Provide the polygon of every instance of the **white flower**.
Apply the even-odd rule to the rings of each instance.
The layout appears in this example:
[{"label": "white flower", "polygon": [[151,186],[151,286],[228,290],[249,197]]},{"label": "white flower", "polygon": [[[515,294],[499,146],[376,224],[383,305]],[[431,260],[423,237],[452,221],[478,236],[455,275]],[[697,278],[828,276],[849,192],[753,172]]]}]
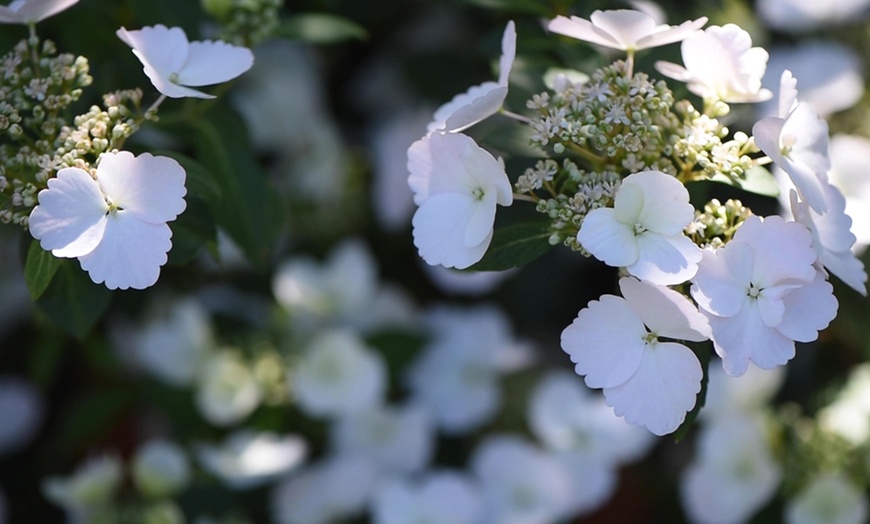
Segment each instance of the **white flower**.
[{"label": "white flower", "polygon": [[852,218],[851,232],[856,236],[856,243],[853,249],[860,254],[870,243],[870,177],[865,176],[865,167],[870,164],[870,140],[864,137],[855,135],[834,135],[830,141],[831,169],[828,179],[842,192],[846,199],[845,213]]},{"label": "white flower", "polygon": [[592,388],[603,388],[606,402],[629,423],[645,427],[657,436],[675,431],[695,404],[703,373],[698,359],[687,346],[674,342],[661,342],[658,337],[701,342],[710,338],[710,329],[705,317],[698,312],[687,298],[672,290],[629,278],[622,278],[619,284],[625,299],[611,295],[604,295],[597,301],[592,301],[562,333],[561,346],[575,364],[575,372],[585,376],[586,385]]},{"label": "white flower", "polygon": [[0,420],[4,420],[0,427],[0,456],[17,450],[24,446],[36,435],[37,431],[42,423],[44,408],[42,397],[37,389],[27,381],[13,377],[5,376],[0,378]]},{"label": "white flower", "polygon": [[76,4],[80,0],[14,0],[7,6],[0,6],[0,23],[33,24],[58,13]]},{"label": "white flower", "polygon": [[785,368],[779,367],[769,370],[762,369],[750,363],[745,373],[738,377],[727,376],[723,367],[711,365],[708,369],[709,375],[704,409],[700,413],[701,418],[715,420],[720,417],[735,414],[758,412],[770,402],[783,384],[785,376]]},{"label": "white flower", "polygon": [[182,490],[189,482],[191,473],[187,455],[177,444],[164,440],[153,440],[139,447],[132,458],[131,471],[132,477],[139,492],[147,497],[154,498],[170,497]]},{"label": "white flower", "polygon": [[813,237],[813,246],[818,255],[818,263],[865,297],[867,293],[866,287],[867,275],[863,263],[852,251],[856,238],[851,232],[852,219],[845,213],[846,203],[845,197],[835,186],[828,184],[825,188],[825,198],[828,210],[822,214],[817,213],[808,205],[800,200],[794,189],[790,193],[791,211],[796,221],[801,223],[809,229]]},{"label": "white flower", "polygon": [[481,495],[479,486],[461,474],[444,471],[430,473],[417,481],[395,479],[386,483],[376,494],[373,501],[372,520],[375,524],[406,524],[410,522],[422,522],[460,524],[479,524],[482,518],[481,507]]},{"label": "white flower", "polygon": [[691,521],[703,524],[735,524],[748,521],[775,493],[780,481],[781,472],[771,450],[759,419],[740,413],[734,413],[714,419],[710,425],[704,427],[700,435],[696,459],[684,472],[680,482],[680,492],[682,504]]},{"label": "white flower", "polygon": [[159,92],[171,98],[195,97],[200,98],[215,98],[213,96],[186,86],[198,87],[225,82],[242,74],[253,65],[253,54],[249,49],[233,45],[220,41],[199,41],[189,42],[183,30],[179,27],[168,28],[162,24],[129,31],[122,27],[116,33],[121,40],[132,48],[135,55],[143,64],[145,73]]},{"label": "white flower", "polygon": [[690,293],[710,321],[715,350],[723,360],[724,369],[730,376],[741,376],[751,361],[765,370],[784,364],[794,356],[795,341],[808,342],[816,339],[819,332],[836,316],[837,302],[832,293],[832,287],[814,267],[816,254],[811,246],[812,236],[803,225],[793,222],[785,222],[781,217],[773,216],[763,219],[752,215],[740,227],[731,242],[716,251],[705,251]]},{"label": "white flower", "polygon": [[828,153],[829,136],[827,123],[804,102],[797,102],[796,82],[789,71],[785,71],[781,77],[778,116],[764,118],[755,124],[752,131],[757,146],[772,159],[774,163],[785,171],[791,179],[801,197],[818,213],[823,213],[828,210],[825,195],[825,187],[828,183],[827,174],[830,168]]},{"label": "white flower", "polygon": [[705,16],[692,21],[687,21],[679,26],[657,25],[654,19],[643,12],[631,10],[611,10],[605,11],[595,10],[588,20],[574,16],[569,17],[559,16],[549,22],[547,27],[552,32],[611,48],[627,51],[630,55],[635,51],[659,46],[681,41],[700,29],[708,21]]},{"label": "white flower", "polygon": [[508,206],[513,202],[512,187],[502,164],[467,136],[454,133],[440,134],[435,132],[414,143],[408,150],[409,185],[415,194],[414,200],[419,207],[412,220],[414,243],[423,259],[429,264],[464,269],[479,261],[491,243],[497,204]]},{"label": "white flower", "polygon": [[426,411],[418,406],[409,405],[404,407],[382,406],[340,417],[332,426],[331,431],[332,448],[338,454],[350,454],[363,456],[371,459],[387,473],[410,473],[421,470],[430,460],[434,446],[434,427]]},{"label": "white flower", "polygon": [[668,77],[688,83],[689,90],[707,100],[739,103],[746,102],[758,102],[772,98],[772,93],[761,85],[769,54],[761,47],[752,47],[750,34],[733,23],[721,27],[711,26],[683,40],[681,45],[682,57],[685,67],[672,63],[659,61],[655,65],[657,70]]},{"label": "white flower", "polygon": [[156,157],[146,153],[136,157],[125,151],[102,154],[94,179],[88,172],[78,168],[63,168],[48,183],[48,188],[38,192],[39,204],[32,211],[29,220],[30,233],[40,241],[41,246],[57,257],[77,258],[95,283],[104,283],[109,289],[146,288],[157,282],[161,266],[166,263],[172,234],[167,222],[174,220],[185,208],[185,172],[175,160],[167,157]]},{"label": "white flower", "polygon": [[467,92],[457,95],[450,101],[438,108],[434,114],[432,122],[428,124],[427,131],[440,133],[461,131],[477,123],[494,114],[500,110],[508,93],[508,79],[516,53],[516,33],[514,21],[509,21],[503,34],[499,76],[498,82],[487,82],[470,88]]},{"label": "white flower", "polygon": [[483,491],[484,523],[503,524],[530,524],[556,522],[566,513],[572,496],[570,488],[571,480],[556,458],[517,436],[499,435],[487,437],[478,447],[471,458],[471,469],[478,479]]},{"label": "white flower", "polygon": [[779,30],[792,31],[808,31],[832,25],[858,23],[866,18],[869,4],[867,0],[759,0],[756,4],[756,9],[759,17],[768,27]]},{"label": "white flower", "polygon": [[370,350],[352,331],[323,331],[306,349],[303,358],[292,371],[288,380],[291,391],[295,396],[300,408],[308,414],[316,416],[334,416],[362,411],[381,403],[387,384],[387,372],[385,363],[379,354]]},{"label": "white flower", "polygon": [[697,263],[701,258],[701,249],[683,234],[683,229],[693,221],[694,213],[686,188],[674,177],[658,171],[646,171],[626,176],[614,197],[614,208],[597,208],[588,213],[583,222],[576,238],[587,251],[610,266],[625,267],[630,274],[644,280],[661,285],[679,284],[691,278],[697,270]]},{"label": "white flower", "polygon": [[259,406],[261,399],[260,388],[253,373],[236,353],[225,349],[212,355],[199,373],[195,399],[197,407],[204,418],[214,425],[227,426],[235,423],[245,418]]},{"label": "white flower", "polygon": [[91,510],[108,504],[121,483],[123,473],[122,464],[119,458],[113,455],[104,455],[88,459],[83,463],[67,478],[49,477],[42,482],[42,490],[47,499],[61,506],[74,515],[82,515]]},{"label": "white flower", "polygon": [[868,508],[868,503],[862,489],[841,472],[828,472],[819,475],[802,491],[795,498],[788,501],[785,510],[785,523],[790,524],[858,524],[865,523],[870,515]]},{"label": "white flower", "polygon": [[864,363],[852,368],[846,385],[838,394],[836,399],[830,404],[819,411],[817,417],[819,427],[825,431],[841,436],[854,446],[860,446],[870,439],[870,364]]},{"label": "white flower", "polygon": [[218,446],[207,444],[198,444],[195,449],[196,457],[204,469],[221,479],[226,486],[234,490],[244,490],[259,487],[287,473],[300,465],[308,455],[308,446],[304,439],[296,435],[280,435],[269,432],[258,432],[245,428],[232,433]]}]

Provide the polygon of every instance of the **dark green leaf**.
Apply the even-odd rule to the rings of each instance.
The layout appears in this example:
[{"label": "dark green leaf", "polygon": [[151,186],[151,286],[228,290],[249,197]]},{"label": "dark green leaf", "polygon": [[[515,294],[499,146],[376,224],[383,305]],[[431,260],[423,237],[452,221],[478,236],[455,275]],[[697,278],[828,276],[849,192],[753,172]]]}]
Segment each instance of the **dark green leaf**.
[{"label": "dark green leaf", "polygon": [[765,196],[778,197],[780,193],[779,186],[774,176],[765,168],[761,166],[756,166],[746,171],[744,180],[734,181],[725,175],[715,175],[711,180],[735,186],[749,192]]},{"label": "dark green leaf", "polygon": [[499,11],[520,13],[550,17],[554,14],[549,7],[547,3],[539,0],[466,0],[467,3],[480,7],[491,9]]},{"label": "dark green leaf", "polygon": [[712,354],[710,347],[710,343],[686,343],[694,352],[700,361],[703,373],[701,388],[696,398],[696,402],[694,407],[687,415],[683,423],[677,428],[673,434],[675,442],[681,441],[688,433],[705,404],[709,377],[709,366]]},{"label": "dark green leaf", "polygon": [[172,248],[169,254],[168,263],[172,265],[182,265],[187,263],[197,256],[203,246],[211,242],[215,242],[217,233],[214,222],[206,204],[202,201],[193,197],[187,197],[187,209],[174,221],[169,224],[172,230]]},{"label": "dark green leaf", "polygon": [[527,264],[549,251],[552,247],[548,241],[551,234],[549,222],[533,222],[517,224],[501,228],[495,230],[491,245],[481,261],[470,267],[471,270],[484,271],[500,271]]},{"label": "dark green leaf", "polygon": [[41,248],[38,241],[34,240],[30,245],[27,254],[24,271],[25,281],[28,287],[32,300],[37,300],[43,293],[49,285],[58,269],[62,265],[62,260],[54,256],[49,252]]},{"label": "dark green leaf", "polygon": [[62,260],[55,277],[40,298],[35,302],[36,310],[54,325],[80,340],[84,339],[109,306],[112,294],[105,286],[94,284],[85,273],[72,260]]},{"label": "dark green leaf", "polygon": [[179,162],[186,172],[186,180],[185,184],[187,191],[187,197],[191,196],[203,199],[207,202],[219,202],[222,196],[220,185],[213,174],[204,165],[192,158],[181,153],[173,151],[158,151],[153,154],[170,157]]},{"label": "dark green leaf", "polygon": [[366,30],[354,22],[345,18],[332,15],[317,13],[302,13],[283,21],[276,31],[275,36],[319,44],[326,44],[337,43],[349,40],[365,40],[369,37]]}]

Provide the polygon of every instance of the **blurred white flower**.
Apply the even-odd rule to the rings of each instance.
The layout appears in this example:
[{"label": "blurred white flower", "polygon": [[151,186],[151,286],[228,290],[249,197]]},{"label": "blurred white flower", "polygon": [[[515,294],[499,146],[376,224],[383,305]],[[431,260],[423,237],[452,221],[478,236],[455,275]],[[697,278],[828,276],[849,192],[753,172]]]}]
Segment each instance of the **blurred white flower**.
[{"label": "blurred white flower", "polygon": [[140,493],[149,498],[156,498],[171,497],[186,487],[191,475],[188,457],[184,450],[176,443],[165,440],[151,440],[137,449],[132,458],[131,473],[133,480]]},{"label": "blurred white flower", "polygon": [[51,476],[42,481],[42,492],[48,500],[64,508],[71,520],[86,522],[88,513],[104,507],[109,504],[115,492],[120,486],[123,474],[122,464],[119,458],[113,455],[104,455],[88,459],[83,463],[68,477],[61,477]]},{"label": "blurred white flower", "polygon": [[198,87],[226,82],[240,75],[252,67],[254,58],[250,49],[233,45],[220,41],[199,41],[189,42],[185,33],[180,27],[169,28],[159,24],[136,30],[118,29],[115,34],[131,48],[144,67],[144,71],[156,89],[162,94],[171,98],[195,97],[208,99],[216,97],[186,86]]},{"label": "blurred white flower", "polygon": [[259,406],[261,399],[261,391],[253,373],[234,350],[225,349],[214,352],[201,369],[197,378],[195,398],[196,405],[203,417],[209,422],[218,426],[228,426],[245,418]]},{"label": "blurred white flower", "polygon": [[0,426],[0,456],[15,451],[28,444],[42,424],[44,409],[42,396],[34,386],[25,380],[9,376],[0,376],[0,418],[3,422]]},{"label": "blurred white flower", "polygon": [[699,30],[707,21],[706,17],[684,22],[680,26],[656,25],[656,21],[649,15],[641,11],[621,10],[597,10],[592,13],[589,20],[574,16],[569,17],[559,16],[549,22],[547,28],[552,32],[611,48],[623,50],[631,54],[636,51],[681,41]]},{"label": "blurred white flower", "polygon": [[704,524],[725,524],[746,522],[774,496],[780,481],[781,471],[774,458],[759,418],[741,413],[732,413],[719,416],[709,421],[700,434],[695,459],[684,472],[680,482],[680,494],[683,507],[692,521]]},{"label": "blurred white flower", "polygon": [[386,473],[411,473],[421,470],[429,463],[434,447],[434,427],[427,412],[419,406],[409,405],[405,406],[381,406],[345,415],[336,420],[331,428],[331,436],[332,450],[339,455],[357,455],[369,458]]},{"label": "blurred white flower", "polygon": [[195,446],[196,457],[204,469],[216,476],[228,487],[235,490],[244,490],[258,487],[268,483],[274,479],[282,476],[301,465],[308,453],[308,445],[302,437],[295,435],[281,435],[270,432],[259,432],[246,428],[230,433],[220,446],[202,443]]},{"label": "blurred white flower", "polygon": [[727,375],[723,367],[719,365],[710,365],[708,369],[709,374],[705,404],[699,416],[714,420],[721,416],[736,413],[748,413],[757,412],[766,406],[775,396],[784,382],[785,376],[785,367],[776,367],[769,370],[760,368],[750,363],[745,373],[737,378]]},{"label": "blurred white flower", "polygon": [[532,524],[554,522],[567,515],[573,494],[571,490],[572,480],[556,458],[519,437],[506,435],[489,435],[481,442],[471,458],[471,469],[479,481],[483,492],[483,523],[502,524]]},{"label": "blurred white flower", "polygon": [[820,410],[817,416],[819,426],[824,430],[839,435],[855,446],[862,445],[870,439],[870,365],[864,363],[852,368],[847,383],[832,403]]},{"label": "blurred white flower", "polygon": [[26,25],[34,24],[44,19],[54,15],[76,4],[80,0],[14,0],[6,6],[0,6],[0,23],[28,24]]},{"label": "blurred white flower", "polygon": [[271,497],[271,505],[273,520],[278,524],[330,524],[359,514],[364,508],[377,488],[378,478],[376,469],[371,462],[360,457],[332,457],[323,462],[319,463],[295,474],[274,488]]},{"label": "blurred white flower", "polygon": [[387,385],[387,368],[381,355],[369,349],[359,337],[350,331],[323,331],[308,345],[301,360],[292,370],[288,379],[290,389],[301,409],[310,415],[322,417],[332,417],[366,410],[382,402]]},{"label": "blurred white flower", "polygon": [[435,111],[432,122],[428,124],[426,131],[439,133],[448,132],[459,132],[487,118],[500,110],[508,93],[508,79],[516,53],[516,33],[514,21],[508,21],[502,37],[502,52],[499,64],[500,68],[498,82],[487,82],[470,88],[467,92],[457,95],[450,101],[441,106]]},{"label": "blurred white flower", "polygon": [[430,472],[423,477],[412,481],[397,478],[385,483],[377,492],[372,503],[372,524],[407,524],[411,522],[423,522],[451,524],[479,524],[483,516],[481,510],[481,495],[479,486],[463,474],[445,471]]},{"label": "blurred white flower", "polygon": [[828,174],[830,183],[836,185],[846,198],[845,213],[852,218],[851,232],[856,236],[855,252],[861,253],[870,243],[870,177],[866,176],[866,170],[870,162],[870,140],[860,136],[839,134],[831,137],[829,152],[831,160],[831,169]]},{"label": "blurred white flower", "polygon": [[859,524],[866,523],[870,514],[868,510],[868,502],[863,489],[853,481],[848,478],[841,472],[828,472],[817,475],[810,484],[794,498],[787,502],[785,510],[785,523],[790,524]]},{"label": "blurred white flower", "polygon": [[866,0],[757,0],[756,7],[757,12],[762,21],[769,27],[777,30],[792,31],[809,31],[831,25],[850,24],[857,23],[865,19],[870,9],[870,2]]}]

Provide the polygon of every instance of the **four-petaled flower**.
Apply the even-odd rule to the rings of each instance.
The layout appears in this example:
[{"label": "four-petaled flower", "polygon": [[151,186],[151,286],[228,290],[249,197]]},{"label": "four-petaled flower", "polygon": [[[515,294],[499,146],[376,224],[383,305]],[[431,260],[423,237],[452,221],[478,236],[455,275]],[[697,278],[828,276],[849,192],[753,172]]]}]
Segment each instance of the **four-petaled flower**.
[{"label": "four-petaled flower", "polygon": [[161,266],[166,263],[172,234],[167,222],[174,220],[185,208],[185,171],[175,160],[167,157],[156,157],[146,153],[136,157],[130,152],[122,152],[102,154],[94,178],[87,171],[77,168],[62,168],[55,178],[48,180],[48,188],[38,194],[39,203],[30,214],[29,225],[32,236],[39,240],[42,247],[58,257],[77,258],[95,283],[104,283],[110,289],[143,289],[154,284],[158,278]]},{"label": "four-petaled flower", "polygon": [[625,177],[615,196],[613,208],[601,208],[593,210],[586,215],[576,238],[587,251],[610,266],[626,268],[629,273],[639,278],[661,285],[672,285],[684,282],[694,275],[702,255],[700,249],[683,233],[683,229],[692,222],[694,214],[687,189],[674,177],[658,171],[646,171]]},{"label": "four-petaled flower", "polygon": [[708,21],[705,16],[692,21],[687,21],[678,26],[657,25],[654,19],[645,13],[633,10],[611,10],[605,11],[595,10],[588,20],[574,16],[569,17],[559,16],[549,22],[548,29],[552,32],[611,48],[623,50],[632,55],[636,51],[677,42],[686,38],[701,28]]},{"label": "four-petaled flower", "polygon": [[123,27],[116,32],[117,36],[134,50],[132,51],[142,63],[144,71],[159,92],[170,98],[194,97],[199,98],[216,98],[213,96],[186,86],[198,87],[225,82],[242,74],[253,65],[253,54],[249,49],[219,41],[199,41],[189,42],[183,30],[178,27],[168,28],[162,25],[157,25],[129,31]]},{"label": "four-petaled flower", "polygon": [[470,88],[464,93],[459,94],[436,110],[433,116],[433,121],[428,124],[427,132],[456,132],[461,131],[487,118],[500,110],[508,93],[508,79],[516,53],[516,32],[514,22],[510,20],[505,29],[502,39],[502,53],[499,64],[500,68],[498,82],[489,81]]},{"label": "four-petaled flower", "polygon": [[414,193],[414,200],[419,207],[412,220],[414,243],[423,259],[429,264],[464,269],[479,261],[487,250],[492,238],[497,203],[506,207],[513,202],[512,188],[503,165],[466,135],[455,133],[433,133],[412,144],[408,151],[409,184]]},{"label": "four-petaled flower", "polygon": [[54,15],[76,4],[80,0],[15,0],[7,6],[0,6],[0,23],[23,24],[29,25],[34,24],[44,19]]}]

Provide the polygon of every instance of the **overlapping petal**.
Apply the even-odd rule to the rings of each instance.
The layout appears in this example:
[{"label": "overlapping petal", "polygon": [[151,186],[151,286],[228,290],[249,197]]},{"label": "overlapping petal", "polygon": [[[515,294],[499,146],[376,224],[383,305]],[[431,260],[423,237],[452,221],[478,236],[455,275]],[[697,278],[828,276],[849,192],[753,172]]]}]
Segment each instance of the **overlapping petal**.
[{"label": "overlapping petal", "polygon": [[7,6],[0,6],[0,23],[10,23],[33,24],[59,13],[76,4],[80,0],[15,0]]},{"label": "overlapping petal", "polygon": [[589,20],[574,16],[570,17],[559,16],[549,22],[547,27],[552,32],[611,48],[632,52],[677,42],[689,36],[702,27],[707,21],[706,16],[692,21],[688,21],[678,26],[657,25],[652,17],[642,12],[633,10],[614,10],[602,11],[598,10],[592,13]]},{"label": "overlapping petal", "polygon": [[145,152],[137,157],[130,152],[122,151],[117,153],[102,156],[98,170],[98,182],[104,194],[110,195],[113,204],[121,208],[142,221],[157,224],[174,220],[187,207],[183,197],[186,195],[185,180],[185,171],[173,158],[154,156]]}]

